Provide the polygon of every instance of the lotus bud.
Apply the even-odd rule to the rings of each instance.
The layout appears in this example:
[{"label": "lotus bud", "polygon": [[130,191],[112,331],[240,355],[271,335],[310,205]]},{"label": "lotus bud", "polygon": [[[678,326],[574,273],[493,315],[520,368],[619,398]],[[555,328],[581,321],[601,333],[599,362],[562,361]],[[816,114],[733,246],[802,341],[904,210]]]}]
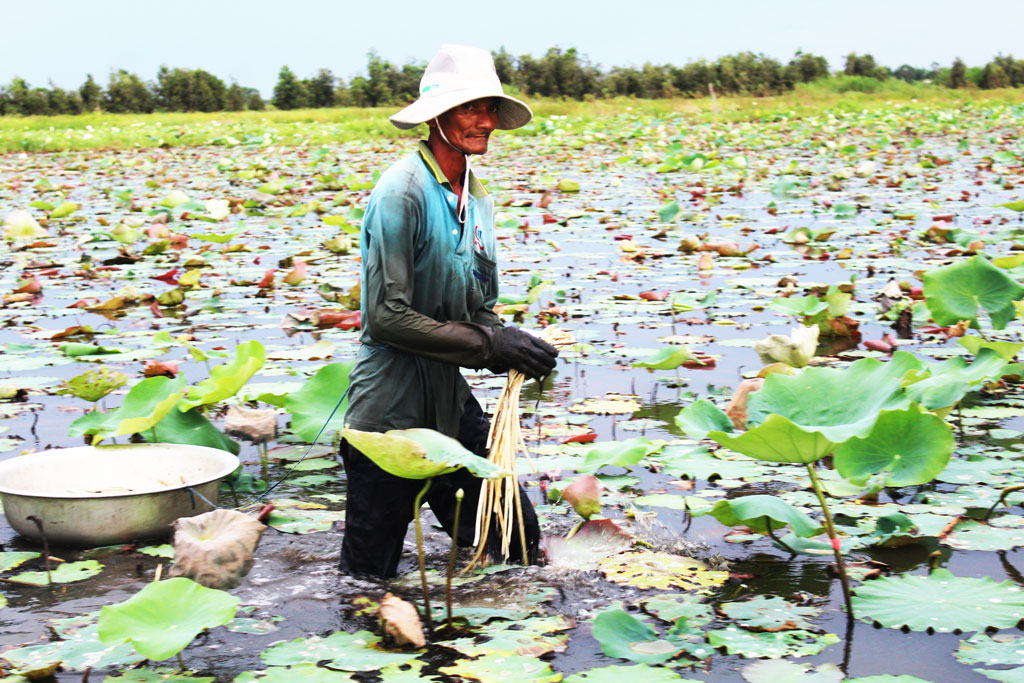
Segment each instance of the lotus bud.
[{"label": "lotus bud", "polygon": [[4,237],[9,240],[16,241],[27,241],[46,236],[47,232],[42,228],[38,222],[28,211],[22,210],[16,210],[9,213],[5,219],[4,224]]},{"label": "lotus bud", "polygon": [[126,301],[137,301],[141,296],[141,292],[135,286],[127,285],[120,289],[116,296],[125,300]]},{"label": "lotus bud", "polygon": [[218,221],[225,219],[230,213],[230,206],[228,200],[218,199],[214,199],[212,200],[208,200],[205,204],[207,215],[211,218]]},{"label": "lotus bud", "polygon": [[585,474],[578,477],[564,489],[563,496],[580,516],[587,520],[592,516],[601,512],[600,498],[600,483],[594,475]]},{"label": "lotus bud", "polygon": [[305,261],[298,260],[294,262],[293,269],[284,276],[283,281],[290,286],[296,286],[306,279],[307,265]]},{"label": "lotus bud", "polygon": [[819,326],[793,328],[790,336],[780,335],[772,335],[756,343],[754,348],[764,363],[783,362],[795,367],[802,367],[808,364],[813,357],[816,349],[819,332]]}]

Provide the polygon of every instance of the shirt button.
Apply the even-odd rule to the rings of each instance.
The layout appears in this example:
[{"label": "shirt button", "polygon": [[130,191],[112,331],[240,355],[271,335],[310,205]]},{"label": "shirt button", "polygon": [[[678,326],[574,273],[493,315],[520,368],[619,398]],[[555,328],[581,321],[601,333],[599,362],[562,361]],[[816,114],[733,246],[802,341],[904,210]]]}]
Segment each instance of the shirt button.
[{"label": "shirt button", "polygon": [[453,196],[449,196],[448,199],[449,203],[450,203],[454,202],[455,198]]},{"label": "shirt button", "polygon": [[458,233],[457,229],[453,229],[452,232],[453,235],[457,235]]}]

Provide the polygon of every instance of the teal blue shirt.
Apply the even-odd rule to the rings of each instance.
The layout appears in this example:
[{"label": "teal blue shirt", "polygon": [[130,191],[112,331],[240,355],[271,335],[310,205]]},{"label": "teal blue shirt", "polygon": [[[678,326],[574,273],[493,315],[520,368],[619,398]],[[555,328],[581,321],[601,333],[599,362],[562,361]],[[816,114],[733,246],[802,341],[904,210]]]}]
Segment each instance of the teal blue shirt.
[{"label": "teal blue shirt", "polygon": [[493,201],[471,172],[470,176],[467,220],[463,226],[457,218],[457,198],[425,142],[420,142],[417,153],[398,161],[381,176],[370,197],[361,230],[362,278],[362,344],[350,377],[351,387],[346,422],[352,428],[368,431],[422,427],[431,428],[454,437],[470,390],[458,367],[482,368],[492,364],[493,329],[502,325],[493,309],[498,293]]}]

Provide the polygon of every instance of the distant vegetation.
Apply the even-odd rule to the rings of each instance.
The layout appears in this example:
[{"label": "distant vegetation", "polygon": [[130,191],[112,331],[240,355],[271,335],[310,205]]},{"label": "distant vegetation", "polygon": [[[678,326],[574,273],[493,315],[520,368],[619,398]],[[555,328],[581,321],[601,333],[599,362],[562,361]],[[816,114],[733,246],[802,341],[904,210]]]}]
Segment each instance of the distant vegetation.
[{"label": "distant vegetation", "polygon": [[[680,66],[647,63],[640,67],[613,67],[604,71],[574,49],[550,48],[540,59],[529,55],[514,57],[503,48],[493,54],[498,75],[514,91],[528,96],[580,100],[626,97],[652,99],[707,96],[713,90],[715,95],[768,96],[791,92],[798,84],[814,83],[816,88],[831,92],[875,92],[898,89],[900,83],[924,82],[955,89],[1024,88],[1024,61],[1000,55],[981,67],[968,67],[958,58],[947,68],[934,63],[927,69],[904,64],[894,69],[877,64],[871,54],[848,54],[841,71],[831,72],[826,58],[799,52],[787,63],[747,51],[712,61],[699,60]],[[18,76],[0,90],[0,115],[28,116],[74,114],[99,111],[111,113],[258,111],[271,107],[281,110],[341,107],[399,106],[415,100],[425,62],[407,63],[398,68],[371,51],[364,75],[357,75],[346,82],[325,68],[308,78],[298,78],[287,65],[282,67],[269,104],[256,89],[225,82],[202,69],[160,68],[155,81],[147,81],[123,69],[112,71],[104,88],[90,74],[78,90],[65,90],[50,83],[49,87],[33,87]]]}]

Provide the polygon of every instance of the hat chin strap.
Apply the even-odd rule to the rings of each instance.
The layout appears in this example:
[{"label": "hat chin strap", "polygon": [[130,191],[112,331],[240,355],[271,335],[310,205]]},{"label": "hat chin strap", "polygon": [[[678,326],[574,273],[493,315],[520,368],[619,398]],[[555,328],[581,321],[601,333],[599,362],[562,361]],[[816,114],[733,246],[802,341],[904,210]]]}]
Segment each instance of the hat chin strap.
[{"label": "hat chin strap", "polygon": [[464,150],[457,147],[450,142],[447,138],[440,123],[439,118],[435,117],[436,130],[437,129],[443,141],[450,147],[456,151],[464,155],[465,161],[465,173],[462,186],[462,191],[457,212],[458,219],[461,224],[465,224],[468,217],[468,194],[470,167],[470,154]]}]

